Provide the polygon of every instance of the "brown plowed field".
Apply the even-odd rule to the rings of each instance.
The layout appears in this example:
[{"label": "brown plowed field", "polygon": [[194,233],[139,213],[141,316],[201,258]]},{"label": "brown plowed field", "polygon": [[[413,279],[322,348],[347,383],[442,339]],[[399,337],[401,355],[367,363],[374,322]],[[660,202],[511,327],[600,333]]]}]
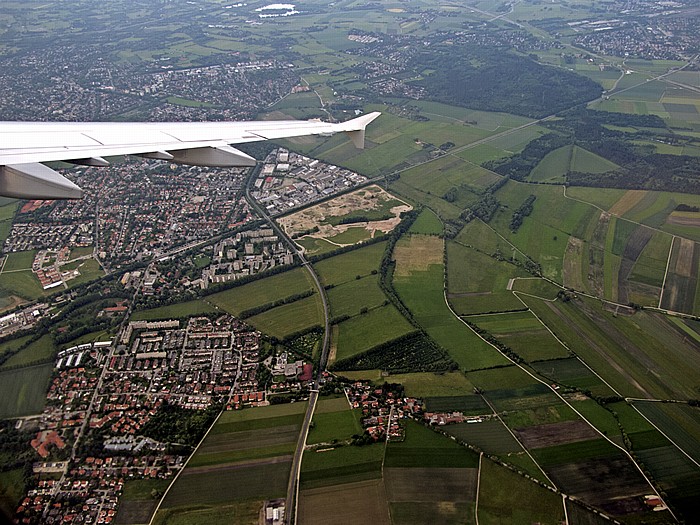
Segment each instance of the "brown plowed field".
[{"label": "brown plowed field", "polygon": [[574,496],[596,507],[605,509],[609,512],[617,515],[628,514],[633,501],[638,501],[637,506],[633,508],[639,511],[644,510],[644,504],[638,496],[653,493],[652,488],[647,484],[642,476],[630,460],[625,457],[606,459],[595,459],[586,461],[554,466],[547,469],[547,473],[557,485],[566,493]]},{"label": "brown plowed field", "polygon": [[298,523],[306,525],[339,525],[356,524],[391,525],[389,516],[387,499],[382,480],[371,480],[354,483],[337,485],[305,490],[300,491],[298,513]]},{"label": "brown plowed field", "polygon": [[589,426],[585,421],[578,420],[532,426],[516,430],[517,435],[527,448],[540,448],[549,446],[583,441],[599,437],[598,433]]},{"label": "brown plowed field", "polygon": [[622,216],[640,202],[648,192],[645,190],[629,190],[609,209],[609,213],[618,216]]}]

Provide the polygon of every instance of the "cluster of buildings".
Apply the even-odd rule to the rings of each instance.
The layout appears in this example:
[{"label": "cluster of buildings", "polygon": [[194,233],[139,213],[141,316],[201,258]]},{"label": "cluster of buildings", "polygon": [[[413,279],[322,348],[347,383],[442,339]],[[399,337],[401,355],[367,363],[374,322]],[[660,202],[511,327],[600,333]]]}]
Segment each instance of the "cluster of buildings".
[{"label": "cluster of buildings", "polygon": [[392,441],[403,441],[405,437],[405,431],[404,426],[400,424],[400,419],[419,417],[423,414],[422,400],[415,398],[403,396],[403,386],[386,383],[380,386],[374,386],[366,381],[356,381],[345,387],[345,394],[352,409],[360,409],[362,414],[361,421],[364,431],[375,441],[386,439]]},{"label": "cluster of buildings", "polygon": [[423,417],[426,422],[431,425],[442,426],[450,424],[465,423],[482,423],[484,419],[479,416],[464,416],[463,412],[456,411],[451,412],[427,412],[423,414]]},{"label": "cluster of buildings", "polygon": [[223,283],[234,280],[282,265],[291,265],[294,261],[294,256],[287,246],[275,233],[272,228],[259,228],[238,233],[234,236],[223,239],[214,245],[211,263],[202,270],[201,287],[205,289],[211,284]]},{"label": "cluster of buildings", "polygon": [[279,148],[271,152],[265,159],[263,168],[254,184],[255,189],[251,193],[254,198],[265,207],[270,215],[277,215],[359,185],[367,181],[366,177],[346,169]]},{"label": "cluster of buildings", "polygon": [[630,21],[618,19],[572,22],[568,24],[575,30],[585,32],[574,39],[575,45],[595,53],[615,56],[662,60],[687,60],[697,38],[698,23],[691,18],[673,17],[657,17]]},{"label": "cluster of buildings", "polygon": [[67,224],[63,221],[47,220],[48,221],[37,222],[32,219],[31,212],[22,217],[18,221],[13,223],[12,229],[3,247],[3,253],[43,249],[51,249],[58,251],[67,246],[74,247],[89,246],[94,243],[93,226],[91,216],[85,217],[77,216]]},{"label": "cluster of buildings", "polygon": [[31,328],[38,322],[49,307],[46,303],[36,303],[27,307],[6,315],[0,317],[0,338],[22,330],[26,330]]}]

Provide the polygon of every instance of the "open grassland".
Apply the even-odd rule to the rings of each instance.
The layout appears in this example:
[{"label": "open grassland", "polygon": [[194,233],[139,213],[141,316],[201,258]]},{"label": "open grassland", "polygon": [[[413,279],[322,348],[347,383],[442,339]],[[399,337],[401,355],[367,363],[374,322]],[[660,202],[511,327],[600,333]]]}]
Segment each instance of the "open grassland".
[{"label": "open grassland", "polygon": [[386,243],[382,242],[364,247],[320,261],[314,264],[314,267],[318,273],[324,285],[338,285],[356,279],[356,275],[365,276],[370,275],[373,270],[378,270],[386,245]]},{"label": "open grassland", "polygon": [[338,334],[336,359],[341,360],[364,352],[385,342],[390,341],[415,330],[413,326],[409,323],[393,305],[389,304],[369,311],[356,317],[346,320],[338,325],[339,330]]},{"label": "open grassland", "polygon": [[[594,211],[589,205],[583,203],[562,198],[562,188],[544,185],[528,186],[510,181],[495,194],[499,201],[510,209],[501,208],[495,215],[490,224],[505,238],[542,266],[543,275],[558,282],[562,282],[562,270],[565,250],[570,235],[582,238]],[[518,208],[529,193],[536,196],[531,215],[525,219],[515,234],[510,230],[511,211]]]},{"label": "open grassland", "polygon": [[470,382],[480,389],[491,391],[501,389],[513,389],[526,388],[535,385],[539,387],[539,383],[517,366],[512,365],[497,368],[468,372],[466,375]]},{"label": "open grassland", "polygon": [[517,277],[525,277],[529,275],[523,269],[503,261],[498,261],[478,251],[453,242],[447,242],[447,263],[448,297],[456,312],[461,315],[488,312],[513,310],[523,308],[522,303],[507,290],[509,279]]},{"label": "open grassland", "polygon": [[40,362],[44,362],[53,359],[55,347],[53,341],[52,336],[47,334],[27,346],[4,362],[0,369],[1,370],[11,367],[22,367]]},{"label": "open grassland", "polygon": [[6,353],[11,353],[27,342],[32,336],[28,335],[19,338],[10,340],[6,342],[0,343],[0,356]]},{"label": "open grassland", "polygon": [[427,271],[414,271],[407,277],[394,277],[394,285],[402,300],[411,312],[416,320],[434,340],[448,351],[450,355],[462,368],[467,370],[487,367],[505,363],[506,359],[496,350],[484,342],[456,317],[452,313],[446,305],[443,293],[443,264],[435,264]]},{"label": "open grassland", "polygon": [[488,525],[506,523],[537,523],[556,525],[564,519],[564,511],[561,497],[541,487],[537,484],[515,473],[488,460],[484,460],[481,467],[478,514],[480,524]]},{"label": "open grassland", "polygon": [[309,297],[286,304],[248,318],[247,322],[259,330],[279,339],[283,339],[293,334],[322,324],[323,320],[323,309],[318,293]]},{"label": "open grassland", "polygon": [[568,400],[576,410],[580,412],[585,419],[594,426],[607,437],[619,445],[623,445],[623,438],[617,421],[612,413],[592,399],[588,398],[584,399],[581,395]]},{"label": "open grassland", "polygon": [[301,489],[335,485],[380,478],[381,472],[382,459],[384,452],[384,443],[360,447],[356,446],[343,446],[332,449],[321,449],[304,453],[301,472]]},{"label": "open grassland", "polygon": [[461,412],[465,415],[477,415],[490,414],[491,410],[486,403],[482,396],[464,390],[462,395],[458,395],[458,392],[452,392],[452,395],[425,397],[424,401],[427,412],[450,412],[457,411]]},{"label": "open grassland", "polygon": [[503,419],[511,429],[518,429],[530,426],[544,425],[579,420],[578,415],[568,406],[552,394],[534,392],[532,395],[527,390],[523,392],[510,392],[498,391],[487,394],[489,398],[499,412],[504,412]]},{"label": "open grassland", "polygon": [[46,295],[35,275],[29,270],[24,271],[4,272],[0,273],[0,290],[10,294],[18,296],[25,299],[34,300]]},{"label": "open grassland", "polygon": [[298,514],[299,523],[310,525],[342,525],[350,523],[370,523],[378,525],[392,525],[387,508],[387,499],[383,481],[378,479],[367,480],[305,489],[300,490]]},{"label": "open grassland", "polygon": [[415,272],[422,272],[427,270],[433,265],[441,265],[443,258],[444,243],[442,239],[434,236],[418,235],[409,235],[402,238],[396,245],[393,256],[396,263],[395,275],[400,276],[408,276]]},{"label": "open grassland", "polygon": [[490,255],[499,252],[506,257],[513,257],[517,259],[522,259],[522,255],[517,252],[507,241],[502,238],[489,226],[479,219],[475,219],[467,224],[455,238],[455,242],[466,246],[475,248],[485,254]]},{"label": "open grassland", "polygon": [[451,501],[457,502],[474,501],[476,494],[476,485],[477,469],[449,467],[443,468],[418,468],[385,467],[384,478],[389,502],[422,502]]},{"label": "open grassland", "polygon": [[532,171],[528,179],[535,182],[564,182],[566,174],[571,170],[573,145],[561,147],[547,154],[537,165]]},{"label": "open grassland", "polygon": [[189,301],[136,312],[131,317],[132,320],[146,320],[173,319],[216,312],[217,308],[208,303],[207,300],[196,299],[196,300]]},{"label": "open grassland", "polygon": [[696,293],[698,286],[698,273],[700,269],[700,244],[688,239],[675,237],[673,243],[661,302],[661,306],[670,310],[688,313],[695,313]]},{"label": "open grassland", "polygon": [[458,444],[439,433],[412,420],[408,420],[406,427],[406,439],[402,442],[388,442],[384,463],[384,467],[421,468],[474,468],[478,466],[478,456],[472,451]]},{"label": "open grassland", "polygon": [[443,225],[439,217],[431,210],[426,208],[420,214],[411,226],[409,233],[432,235],[440,235],[443,230]]},{"label": "open grassland", "polygon": [[296,268],[295,269],[250,283],[208,296],[207,301],[234,315],[238,315],[243,311],[308,291],[313,289],[313,282],[304,268]]},{"label": "open grassland", "polygon": [[628,190],[621,189],[601,188],[575,187],[566,188],[566,196],[572,199],[579,200],[596,206],[604,210],[608,210],[626,194]]},{"label": "open grassland", "polygon": [[380,288],[378,282],[378,276],[370,275],[359,279],[354,279],[332,288],[327,291],[328,299],[330,303],[331,313],[331,317],[346,316],[344,315],[353,316],[358,315],[363,308],[373,308],[381,306],[387,299],[385,295]]},{"label": "open grassland", "polygon": [[41,365],[21,368],[0,372],[0,417],[7,418],[40,413],[46,403],[46,393],[53,368],[52,364]]}]

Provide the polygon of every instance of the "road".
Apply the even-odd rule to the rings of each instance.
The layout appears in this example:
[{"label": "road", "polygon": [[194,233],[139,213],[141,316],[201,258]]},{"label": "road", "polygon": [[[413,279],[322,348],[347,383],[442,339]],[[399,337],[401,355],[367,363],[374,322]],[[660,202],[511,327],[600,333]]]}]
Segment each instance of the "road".
[{"label": "road", "polygon": [[317,375],[312,389],[309,396],[309,401],[298,439],[292,463],[288,484],[285,511],[285,524],[290,525],[296,523],[299,480],[301,464],[308,433],[315,409],[318,397],[318,392],[322,375],[326,369],[330,346],[330,315],[327,297],[325,290],[321,283],[319,278],[312,265],[306,258],[304,254],[284,231],[250,195],[250,188],[259,170],[255,170],[253,175],[246,180],[245,196],[248,203],[253,208],[267,221],[280,238],[287,244],[290,249],[299,259],[313,280],[322,302],[324,317],[324,335]]}]

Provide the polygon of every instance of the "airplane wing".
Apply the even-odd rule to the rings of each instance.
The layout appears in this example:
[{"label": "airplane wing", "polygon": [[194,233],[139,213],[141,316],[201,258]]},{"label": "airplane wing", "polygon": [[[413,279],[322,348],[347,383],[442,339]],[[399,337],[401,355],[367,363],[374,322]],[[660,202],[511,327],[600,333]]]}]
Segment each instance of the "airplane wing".
[{"label": "airplane wing", "polygon": [[68,122],[0,122],[0,196],[30,199],[74,199],[83,197],[83,191],[69,180],[42,163],[54,161],[61,161],[90,166],[106,166],[105,156],[133,155],[191,165],[226,167],[255,166],[256,159],[230,146],[234,144],[311,135],[329,135],[342,131],[348,134],[357,148],[364,147],[365,127],[381,113],[373,112],[342,123],[328,123],[317,120],[303,121],[285,121],[141,123],[103,122],[88,123]]}]

